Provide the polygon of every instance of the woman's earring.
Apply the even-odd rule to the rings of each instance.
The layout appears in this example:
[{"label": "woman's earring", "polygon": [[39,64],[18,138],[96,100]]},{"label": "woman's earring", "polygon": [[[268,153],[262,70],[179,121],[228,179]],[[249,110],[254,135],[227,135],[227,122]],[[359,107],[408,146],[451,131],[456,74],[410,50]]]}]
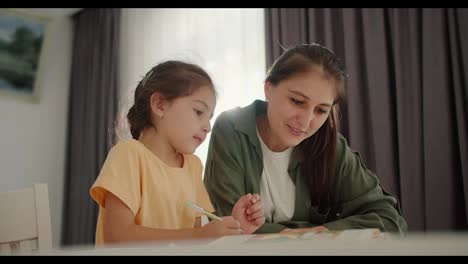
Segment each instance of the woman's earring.
[{"label": "woman's earring", "polygon": [[164,114],[162,113],[161,113],[158,115],[160,119],[163,119]]}]

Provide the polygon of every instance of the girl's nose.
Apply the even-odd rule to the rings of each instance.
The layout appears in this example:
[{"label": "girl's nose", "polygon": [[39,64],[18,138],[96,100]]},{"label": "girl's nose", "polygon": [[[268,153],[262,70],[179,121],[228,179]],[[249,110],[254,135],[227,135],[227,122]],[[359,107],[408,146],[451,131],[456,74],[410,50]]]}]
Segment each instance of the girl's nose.
[{"label": "girl's nose", "polygon": [[211,125],[209,121],[208,124],[204,125],[202,129],[204,132],[209,133],[211,130]]}]

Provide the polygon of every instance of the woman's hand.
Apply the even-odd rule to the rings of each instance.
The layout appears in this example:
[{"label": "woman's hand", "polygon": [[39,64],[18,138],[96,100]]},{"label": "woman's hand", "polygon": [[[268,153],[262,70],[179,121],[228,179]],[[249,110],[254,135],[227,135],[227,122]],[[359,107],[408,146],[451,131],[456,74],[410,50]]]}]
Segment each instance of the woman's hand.
[{"label": "woman's hand", "polygon": [[241,229],[243,230],[242,234],[251,234],[254,232],[265,223],[264,211],[258,194],[253,194],[249,194],[242,196],[237,202],[233,208],[232,215],[240,224]]},{"label": "woman's hand", "polygon": [[281,231],[280,233],[288,233],[286,234],[295,233],[300,233],[313,232],[318,233],[328,231],[329,229],[324,226],[318,226],[310,228],[306,228],[288,229],[288,228]]}]

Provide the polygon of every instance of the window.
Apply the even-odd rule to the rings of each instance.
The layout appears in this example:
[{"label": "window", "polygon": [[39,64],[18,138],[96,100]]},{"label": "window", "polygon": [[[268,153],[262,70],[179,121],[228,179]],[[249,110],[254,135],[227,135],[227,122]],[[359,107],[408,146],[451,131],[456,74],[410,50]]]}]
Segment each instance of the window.
[{"label": "window", "polygon": [[[121,112],[125,115],[133,101],[133,94],[138,82],[149,69],[159,62],[171,59],[176,59],[198,64],[204,68],[211,76],[218,92],[218,99],[212,125],[221,112],[239,106],[246,106],[256,99],[264,99],[263,82],[266,70],[265,63],[264,14],[263,9],[123,9],[122,15],[120,84]],[[199,147],[195,153],[205,163],[209,142],[209,134],[207,140]]]}]

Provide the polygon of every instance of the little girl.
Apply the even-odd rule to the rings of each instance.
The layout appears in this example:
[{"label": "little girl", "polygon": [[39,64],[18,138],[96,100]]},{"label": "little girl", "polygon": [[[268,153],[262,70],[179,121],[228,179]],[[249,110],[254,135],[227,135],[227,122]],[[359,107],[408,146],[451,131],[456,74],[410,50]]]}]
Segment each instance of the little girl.
[{"label": "little girl", "polygon": [[172,240],[254,233],[265,221],[259,194],[248,194],[239,198],[232,211],[231,216],[211,221],[204,226],[200,225],[200,215],[186,205],[186,201],[191,201],[209,211],[215,211],[202,181],[202,164],[199,158],[193,154],[195,150],[205,139],[211,128],[210,122],[216,105],[216,97],[213,84],[208,74],[197,65],[176,61],[167,61],[156,66],[147,73],[137,86],[134,97],[134,103],[127,115],[132,139],[119,142],[111,149],[98,177],[90,190],[91,197],[99,204],[100,208],[96,232],[96,244],[157,240],[174,241]]}]

